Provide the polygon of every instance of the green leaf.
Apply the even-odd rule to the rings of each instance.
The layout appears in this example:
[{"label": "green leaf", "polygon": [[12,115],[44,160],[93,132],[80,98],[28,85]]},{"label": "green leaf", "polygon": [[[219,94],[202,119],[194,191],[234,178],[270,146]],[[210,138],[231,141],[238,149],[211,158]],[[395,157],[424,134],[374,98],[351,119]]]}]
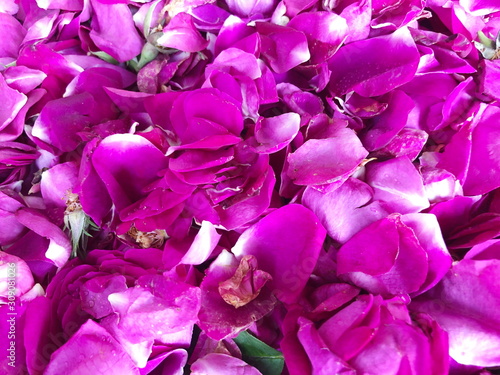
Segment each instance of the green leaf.
[{"label": "green leaf", "polygon": [[243,360],[255,367],[264,375],[279,375],[282,373],[284,365],[284,359],[282,353],[269,346],[250,334],[246,331],[239,334],[234,340],[242,352]]}]

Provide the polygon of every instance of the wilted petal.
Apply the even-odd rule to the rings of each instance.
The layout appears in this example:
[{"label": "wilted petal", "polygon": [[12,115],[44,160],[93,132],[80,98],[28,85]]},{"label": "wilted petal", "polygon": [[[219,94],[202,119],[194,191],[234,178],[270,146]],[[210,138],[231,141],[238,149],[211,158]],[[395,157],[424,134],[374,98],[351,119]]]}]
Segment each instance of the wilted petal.
[{"label": "wilted petal", "polygon": [[308,209],[300,205],[292,204],[283,207],[273,212],[245,231],[240,237],[232,250],[237,257],[252,255],[256,257],[259,263],[259,267],[270,274],[274,279],[267,284],[283,302],[293,303],[300,295],[316,264],[326,232],[315,215]]},{"label": "wilted petal", "polygon": [[219,283],[219,292],[225,302],[237,308],[246,305],[257,297],[264,286],[272,277],[266,272],[257,269],[257,262],[254,256],[248,255],[242,258],[233,276],[226,280]]}]

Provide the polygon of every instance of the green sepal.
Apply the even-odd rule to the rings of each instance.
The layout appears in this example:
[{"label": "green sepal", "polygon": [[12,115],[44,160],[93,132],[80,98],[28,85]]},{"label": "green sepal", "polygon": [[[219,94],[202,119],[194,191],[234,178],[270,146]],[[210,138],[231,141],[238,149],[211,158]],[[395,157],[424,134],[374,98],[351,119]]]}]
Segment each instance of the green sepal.
[{"label": "green sepal", "polygon": [[105,61],[114,65],[119,65],[119,62],[110,55],[105,52],[101,51],[97,51],[95,52],[91,52],[91,54],[99,58],[104,61]]}]

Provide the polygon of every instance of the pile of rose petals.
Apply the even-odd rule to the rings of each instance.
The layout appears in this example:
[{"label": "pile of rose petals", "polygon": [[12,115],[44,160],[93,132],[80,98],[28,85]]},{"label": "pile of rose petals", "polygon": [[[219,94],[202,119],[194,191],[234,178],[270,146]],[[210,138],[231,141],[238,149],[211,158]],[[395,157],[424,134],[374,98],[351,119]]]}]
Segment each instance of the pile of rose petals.
[{"label": "pile of rose petals", "polygon": [[500,1],[491,0],[0,0],[0,374],[39,375],[151,374],[158,375],[331,375],[335,374],[406,375],[483,375],[499,373],[500,359]]}]

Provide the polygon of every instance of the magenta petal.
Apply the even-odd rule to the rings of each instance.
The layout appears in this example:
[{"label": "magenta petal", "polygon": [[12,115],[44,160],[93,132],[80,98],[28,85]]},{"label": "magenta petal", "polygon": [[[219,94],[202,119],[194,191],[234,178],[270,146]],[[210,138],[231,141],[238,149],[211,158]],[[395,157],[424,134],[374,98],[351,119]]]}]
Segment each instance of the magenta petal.
[{"label": "magenta petal", "polygon": [[399,235],[395,223],[398,219],[394,216],[375,222],[354,235],[350,240],[341,247],[337,255],[338,269],[339,274],[350,272],[361,272],[372,275],[379,275],[388,272],[393,266],[399,251]]},{"label": "magenta petal", "polygon": [[373,197],[373,191],[370,186],[359,180],[350,177],[345,183],[335,190],[331,192],[323,193],[312,187],[307,187],[302,198],[302,203],[316,214],[332,238],[340,243],[344,243],[356,233],[368,225],[388,215],[389,213],[383,204],[378,201],[372,201]]},{"label": "magenta petal", "polygon": [[419,293],[422,293],[434,286],[441,280],[448,271],[452,263],[452,259],[450,254],[443,239],[437,218],[431,214],[408,214],[402,216],[402,222],[412,229],[418,239],[420,244],[427,254],[428,262],[428,271],[426,280],[419,289]]},{"label": "magenta petal", "polygon": [[45,217],[35,210],[28,208],[24,208],[16,212],[16,216],[19,222],[27,227],[40,236],[50,240],[50,243],[45,252],[45,257],[51,260],[57,267],[61,267],[68,261],[72,248],[70,241],[64,232],[59,227],[52,223]]},{"label": "magenta petal", "polygon": [[354,375],[355,371],[337,355],[331,351],[325,343],[312,322],[302,317],[298,321],[299,329],[297,333],[298,338],[308,356],[312,366],[312,374],[317,375],[343,374],[348,375]]},{"label": "magenta petal", "polygon": [[15,139],[22,134],[26,120],[26,115],[33,105],[37,103],[47,92],[43,89],[35,89],[27,95],[28,98],[26,103],[17,114],[13,121],[3,129],[0,132],[0,141],[9,141]]},{"label": "magenta petal", "polygon": [[210,353],[205,356],[195,361],[190,367],[192,375],[203,375],[207,374],[228,375],[262,375],[259,371],[242,360],[226,354],[218,353]]},{"label": "magenta petal", "polygon": [[[26,30],[16,18],[10,15],[5,13],[0,10],[0,33],[1,35],[10,36],[0,39],[0,59],[5,58],[12,58],[12,62],[16,60],[19,52],[19,48],[23,40],[26,33]],[[0,5],[0,9],[1,9],[3,5],[4,4]]]},{"label": "magenta petal", "polygon": [[186,13],[179,13],[174,16],[163,30],[161,36],[157,39],[156,43],[161,46],[170,48],[174,48],[182,51],[191,52],[197,52],[206,48],[208,44],[208,41],[204,39],[194,25],[192,16]]},{"label": "magenta petal", "polygon": [[130,357],[116,340],[103,328],[92,320],[88,320],[70,339],[68,342],[52,354],[51,359],[44,373],[48,375],[59,375],[61,372],[69,374],[87,374],[92,373],[96,374],[105,373],[139,374],[138,370],[135,366]]},{"label": "magenta petal", "polygon": [[471,248],[467,253],[464,258],[466,259],[483,260],[496,259],[500,260],[500,240],[489,240],[482,243]]},{"label": "magenta petal", "polygon": [[112,205],[111,199],[104,183],[99,176],[94,167],[91,161],[91,155],[98,142],[97,138],[88,143],[83,151],[83,155],[80,167],[79,178],[78,184],[75,189],[74,193],[79,195],[80,202],[82,205],[83,211],[93,219],[96,224],[100,226],[103,219],[111,209]]},{"label": "magenta petal", "polygon": [[41,84],[47,76],[44,72],[36,69],[31,69],[24,66],[14,66],[9,68],[4,71],[4,75],[6,83],[12,88],[17,90],[22,93],[27,94]]},{"label": "magenta petal", "polygon": [[190,264],[197,265],[202,263],[207,260],[210,255],[215,248],[221,236],[222,235],[218,234],[213,224],[207,221],[203,221],[200,229],[188,250],[179,263],[182,264]]},{"label": "magenta petal", "polygon": [[300,14],[296,16],[289,22],[287,26],[304,32],[307,38],[311,55],[311,64],[316,64],[324,61],[329,58],[338,50],[349,34],[348,26],[346,20],[340,16],[332,12],[316,11],[318,12],[309,12]]},{"label": "magenta petal", "polygon": [[12,288],[9,288],[9,283],[7,275],[11,274],[13,269],[16,271],[15,297],[20,298],[34,286],[34,281],[33,276],[29,267],[24,260],[18,257],[2,251],[0,254],[0,274],[3,278],[3,280],[0,284],[0,300],[3,304],[12,299],[8,299],[9,295],[12,296]]},{"label": "magenta petal", "polygon": [[[329,88],[334,97],[354,91],[364,96],[374,96],[386,93],[393,89],[406,83],[412,79],[417,69],[420,57],[410,32],[404,27],[389,35],[354,42],[343,47],[329,60],[329,66],[332,72]],[[390,54],[393,58],[387,59]]]},{"label": "magenta petal", "polygon": [[500,140],[500,126],[496,120],[500,114],[500,108],[489,105],[481,116],[479,122],[472,132],[472,144],[469,168],[466,178],[463,185],[465,195],[477,195],[484,194],[500,186],[500,158],[497,153],[491,151],[497,148]]},{"label": "magenta petal", "polygon": [[88,93],[83,93],[74,96],[62,98],[50,101],[43,108],[33,127],[33,136],[63,152],[68,152],[77,148],[81,141],[78,133],[91,125],[89,117],[95,105],[95,101],[92,95]]},{"label": "magenta petal", "polygon": [[55,206],[65,208],[68,195],[75,192],[73,190],[77,182],[78,170],[75,162],[68,162],[56,165],[43,173],[42,174],[42,179],[40,185],[42,195],[46,203]]},{"label": "magenta petal", "polygon": [[48,0],[42,1],[37,1],[40,8],[46,9],[58,9],[72,11],[81,11],[83,8],[84,0]]},{"label": "magenta petal", "polygon": [[496,60],[487,60],[485,59],[480,62],[482,69],[482,73],[480,76],[480,92],[489,96],[497,100],[500,99],[500,88],[498,80],[500,76],[500,61]]},{"label": "magenta petal", "polygon": [[454,265],[438,285],[425,294],[414,300],[410,306],[412,310],[427,313],[449,334],[450,357],[460,364],[484,367],[495,367],[500,365],[500,318],[498,313],[500,301],[498,275],[500,271],[500,260],[476,260],[464,259]]},{"label": "magenta petal", "polygon": [[195,322],[200,306],[200,292],[198,288],[189,285],[168,280],[158,275],[147,275],[140,278],[137,286],[121,292],[111,294],[107,297],[115,313],[107,317],[103,323],[106,327],[123,346],[140,368],[144,367],[151,353],[151,349],[155,341],[164,344],[189,345],[185,340],[186,333],[190,333]]},{"label": "magenta petal", "polygon": [[92,8],[94,12],[91,25],[90,37],[97,46],[103,51],[107,53],[120,62],[124,62],[132,59],[141,53],[143,42],[136,29],[132,18],[132,14],[126,4],[106,4],[98,0],[91,0]]},{"label": "magenta petal", "polygon": [[82,304],[82,309],[97,319],[100,319],[112,313],[113,311],[111,304],[108,300],[108,296],[113,293],[121,292],[127,290],[126,280],[123,275],[106,275],[104,276],[99,276],[91,278],[80,287],[80,296]]},{"label": "magenta petal", "polygon": [[156,148],[153,144],[144,138],[138,135],[126,134],[118,134],[107,137],[103,140],[95,150],[92,156],[92,161],[95,169],[103,181],[117,209],[121,210],[138,200],[144,195],[143,189],[158,178],[158,172],[167,167],[167,159],[160,150]]},{"label": "magenta petal", "polygon": [[358,0],[345,7],[340,14],[347,22],[349,28],[346,43],[352,42],[365,39],[369,36],[371,28],[370,26],[372,15],[372,9],[371,0]]},{"label": "magenta petal", "polygon": [[256,25],[257,30],[261,36],[262,44],[262,56],[268,63],[271,68],[277,73],[285,73],[291,69],[306,61],[311,57],[308,48],[307,39],[304,33],[291,28],[264,22],[258,22]]},{"label": "magenta petal", "polygon": [[230,148],[231,149],[209,150],[211,151],[199,150],[185,150],[179,157],[170,160],[169,166],[172,171],[179,172],[186,172],[195,171],[212,168],[213,167],[219,167],[230,161],[234,158],[234,150]]},{"label": "magenta petal", "polygon": [[236,102],[232,97],[214,88],[204,88],[189,92],[185,92],[180,95],[173,101],[170,116],[174,131],[183,143],[193,143],[216,136],[224,136],[230,133],[233,135],[239,135],[243,128],[243,118],[240,107],[240,103]]},{"label": "magenta petal", "polygon": [[5,0],[4,2],[0,4],[0,12],[12,15],[14,15],[18,12],[19,8],[18,4],[17,4],[16,0]]},{"label": "magenta petal", "polygon": [[18,222],[15,213],[18,209],[22,208],[23,206],[20,202],[1,191],[0,192],[0,225],[3,229],[0,233],[0,246],[9,245],[20,237],[25,229],[24,225]]},{"label": "magenta petal", "polygon": [[240,202],[224,208],[219,205],[215,208],[220,218],[222,224],[226,229],[231,230],[235,229],[257,218],[270,206],[273,190],[276,180],[272,167],[268,165],[267,169],[262,172],[264,175],[264,180],[260,186],[247,192],[249,196],[248,198]]},{"label": "magenta petal", "polygon": [[256,148],[257,152],[264,153],[274,153],[284,148],[292,141],[299,131],[300,123],[300,116],[295,113],[286,113],[278,116],[268,118],[264,118],[256,124],[255,131],[255,139],[259,144]]},{"label": "magenta petal", "polygon": [[288,156],[289,167],[288,174],[297,185],[314,185],[325,184],[345,179],[352,173],[369,153],[363,147],[360,140],[352,130],[348,129],[340,129],[335,135],[330,138],[324,139],[312,139],[307,141],[293,153]]},{"label": "magenta petal", "polygon": [[362,352],[349,362],[361,373],[372,372],[379,374],[395,375],[416,373],[421,374],[428,374],[433,373],[431,369],[432,364],[430,360],[430,345],[428,339],[421,333],[419,329],[399,321],[392,324],[387,324],[381,325],[373,340],[366,346]]},{"label": "magenta petal", "polygon": [[403,128],[386,146],[378,150],[375,154],[377,156],[379,155],[383,157],[396,158],[406,156],[413,162],[421,152],[429,137],[428,133],[419,129],[407,128]]},{"label": "magenta petal", "polygon": [[414,293],[421,290],[428,276],[429,265],[428,260],[428,255],[411,228],[405,225],[399,215],[390,215],[389,217],[367,227],[352,237],[347,243],[342,246],[337,255],[338,269],[339,274],[348,273],[347,277],[356,285],[368,290],[373,294],[392,295]]},{"label": "magenta petal", "polygon": [[[188,358],[188,354],[186,350],[180,349],[169,350],[169,346],[153,346],[153,353],[145,367],[140,369],[140,374],[145,375],[150,373],[154,370],[159,371],[163,371],[162,374],[171,375],[182,375]],[[161,354],[157,354],[159,350]]]},{"label": "magenta petal", "polygon": [[371,124],[368,129],[361,138],[365,147],[370,151],[377,150],[387,145],[403,128],[407,123],[408,119],[408,115],[414,106],[413,100],[401,90],[394,90],[389,94],[388,107],[385,111],[371,120]]},{"label": "magenta petal", "polygon": [[1,73],[0,75],[0,102],[3,104],[0,108],[0,131],[9,125],[14,119],[23,106],[27,103],[27,97],[23,94],[13,89],[8,86],[4,77]]},{"label": "magenta petal", "polygon": [[429,207],[429,202],[426,196],[422,176],[407,157],[403,157],[381,162],[375,162],[367,164],[366,175],[366,181],[374,190],[374,199],[378,199],[387,203],[389,208],[394,212],[404,213],[417,212]]},{"label": "magenta petal", "polygon": [[460,5],[464,7],[467,11],[474,15],[484,15],[500,11],[500,5],[494,0],[460,0]]},{"label": "magenta petal", "polygon": [[241,257],[245,255],[252,255],[256,257],[261,269],[271,274],[273,278],[269,285],[279,299],[286,303],[293,303],[301,293],[316,264],[326,232],[315,215],[311,211],[300,205],[292,204],[281,208],[273,212],[245,231],[240,237],[232,250],[237,257]]}]

